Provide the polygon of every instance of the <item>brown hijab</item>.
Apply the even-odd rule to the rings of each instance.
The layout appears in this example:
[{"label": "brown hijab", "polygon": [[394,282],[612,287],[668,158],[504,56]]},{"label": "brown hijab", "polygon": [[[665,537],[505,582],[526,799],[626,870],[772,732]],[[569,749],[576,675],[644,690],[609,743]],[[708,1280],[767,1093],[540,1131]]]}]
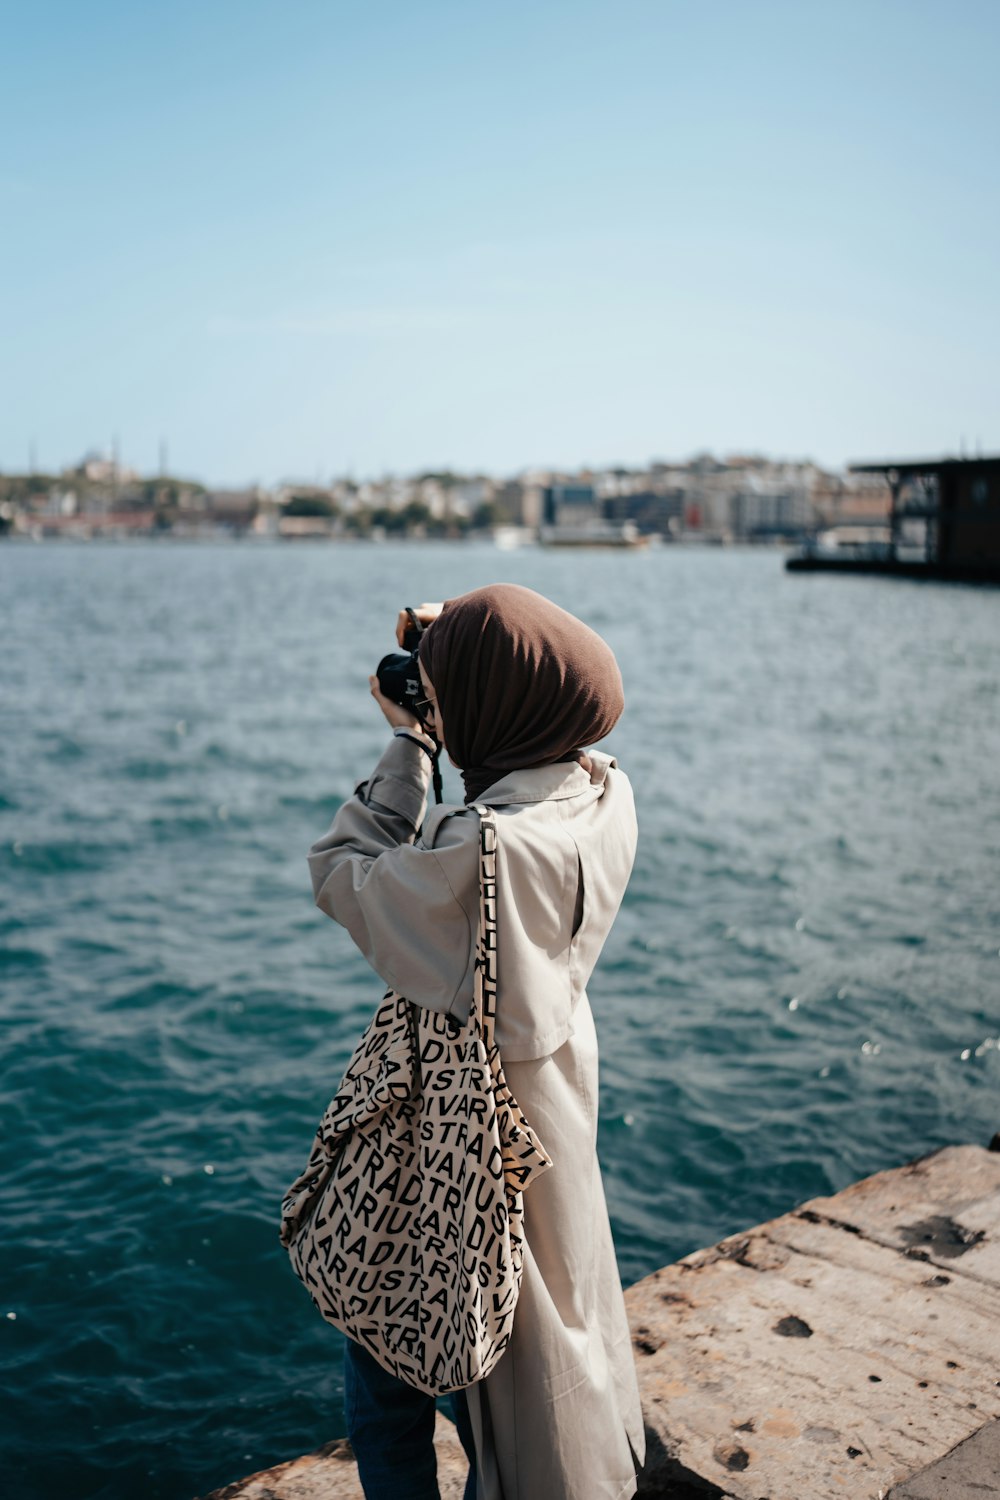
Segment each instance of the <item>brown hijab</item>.
[{"label": "brown hijab", "polygon": [[420,658],[439,702],[450,755],[462,769],[467,801],[473,801],[506,771],[575,759],[582,749],[609,734],[624,708],[622,681],[613,652],[599,635],[574,616],[525,586],[498,583],[447,601],[440,616],[420,639]]}]

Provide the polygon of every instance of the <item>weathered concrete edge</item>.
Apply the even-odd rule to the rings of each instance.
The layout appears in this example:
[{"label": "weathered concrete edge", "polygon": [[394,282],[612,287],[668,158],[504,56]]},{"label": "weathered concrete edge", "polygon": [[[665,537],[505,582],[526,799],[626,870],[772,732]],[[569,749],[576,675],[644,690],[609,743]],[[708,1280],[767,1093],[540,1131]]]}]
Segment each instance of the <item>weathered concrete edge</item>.
[{"label": "weathered concrete edge", "polygon": [[[748,1350],[729,1335],[743,1333],[743,1322],[763,1313],[769,1333],[811,1338],[815,1329],[797,1318],[783,1317],[772,1323],[770,1313],[776,1313],[774,1290],[786,1285],[786,1269],[798,1264],[798,1271],[788,1270],[787,1279],[794,1288],[810,1288],[813,1284],[812,1265],[877,1279],[892,1261],[873,1262],[865,1251],[859,1258],[849,1246],[865,1245],[889,1257],[899,1257],[900,1268],[923,1264],[948,1272],[920,1282],[920,1287],[954,1286],[961,1280],[974,1295],[978,1286],[994,1305],[1000,1292],[1000,1265],[992,1251],[985,1276],[955,1259],[982,1244],[996,1246],[1000,1237],[994,1232],[991,1240],[980,1227],[967,1228],[964,1222],[965,1208],[976,1205],[977,1213],[988,1203],[993,1205],[986,1218],[995,1232],[998,1227],[997,1212],[1000,1207],[1000,1162],[997,1157],[1000,1134],[986,1148],[974,1144],[944,1146],[900,1166],[875,1172],[826,1198],[815,1198],[753,1229],[734,1234],[649,1275],[626,1292],[638,1362],[640,1387],[648,1422],[656,1425],[664,1447],[684,1460],[688,1468],[716,1487],[691,1492],[726,1496],[736,1500],[754,1500],[765,1493],[774,1500],[798,1500],[808,1491],[821,1500],[873,1500],[876,1493],[885,1497],[891,1485],[901,1485],[928,1465],[928,1450],[904,1453],[897,1442],[895,1454],[877,1440],[871,1448],[857,1437],[858,1447],[848,1446],[845,1453],[853,1461],[866,1453],[868,1461],[857,1464],[859,1472],[849,1476],[841,1455],[818,1451],[804,1462],[801,1449],[796,1455],[794,1445],[799,1438],[840,1440],[839,1422],[818,1427],[808,1413],[809,1400],[822,1390],[822,1377],[817,1381],[798,1358],[784,1364],[785,1376],[776,1375],[773,1357],[768,1358],[762,1343]],[[847,1332],[844,1397],[845,1433],[857,1418],[856,1401],[852,1401],[849,1368],[857,1353],[863,1362],[869,1356],[855,1345],[849,1322],[841,1319],[841,1332]],[[930,1454],[935,1440],[941,1443],[933,1464],[961,1448],[977,1430],[973,1416],[959,1438],[952,1420],[949,1431],[925,1427],[931,1438]],[[1000,1385],[990,1357],[983,1366],[985,1351],[981,1337],[978,1341],[979,1373],[987,1379],[991,1397],[979,1415],[980,1424],[1000,1416],[1000,1407],[992,1388]],[[651,1472],[647,1464],[639,1496],[671,1495],[667,1473]],[[735,1382],[720,1399],[713,1399],[719,1390],[714,1369],[704,1362],[725,1359],[726,1344]],[[754,1449],[741,1438],[742,1431],[768,1433],[790,1444],[786,1452],[778,1453],[765,1442]],[[808,1225],[824,1226],[820,1232],[841,1238],[846,1256],[832,1255],[809,1234]],[[839,1367],[826,1361],[828,1411],[839,1403]],[[663,1335],[661,1302],[678,1308],[680,1318],[673,1340]],[[942,1488],[929,1500],[966,1500],[966,1489]],[[909,1296],[916,1287],[908,1272],[901,1275],[902,1296]],[[739,1267],[752,1274],[757,1286],[751,1291],[746,1281],[740,1282]],[[719,1406],[732,1400],[748,1410],[721,1412]],[[717,1353],[714,1345],[717,1316],[722,1342]],[[706,1401],[700,1408],[696,1399],[703,1382]],[[961,1404],[973,1413],[978,1402],[970,1400]],[[935,1387],[935,1380],[919,1379],[917,1385]],[[948,1359],[946,1368],[957,1371],[963,1367]],[[928,1369],[912,1369],[911,1376],[930,1374]],[[832,1305],[837,1310],[847,1305],[837,1298]],[[963,1222],[953,1221],[951,1213],[960,1212]],[[941,1334],[947,1344],[946,1325],[941,1323]],[[955,1350],[941,1347],[941,1358]],[[701,1357],[691,1363],[689,1349]],[[868,1380],[881,1380],[883,1376],[868,1374]],[[759,1320],[755,1323],[758,1336],[763,1330]],[[804,1392],[803,1406],[799,1405],[798,1392]],[[765,1421],[761,1423],[758,1407],[760,1402]],[[832,1389],[828,1381],[832,1368],[834,1381]],[[750,1412],[752,1420],[737,1423]],[[980,1213],[973,1226],[984,1223]],[[920,1348],[906,1341],[905,1349]],[[796,1421],[809,1424],[796,1430]],[[692,1339],[704,1346],[696,1351]],[[731,1364],[735,1347],[738,1363]],[[906,1379],[906,1368],[896,1370]],[[856,1324],[863,1331],[867,1321]],[[757,1347],[763,1355],[758,1363]],[[919,1239],[911,1233],[920,1230]]]},{"label": "weathered concrete edge", "polygon": [[884,1500],[945,1500],[954,1493],[956,1500],[975,1489],[982,1496],[1000,1495],[1000,1421],[989,1421],[943,1456],[892,1488]]}]

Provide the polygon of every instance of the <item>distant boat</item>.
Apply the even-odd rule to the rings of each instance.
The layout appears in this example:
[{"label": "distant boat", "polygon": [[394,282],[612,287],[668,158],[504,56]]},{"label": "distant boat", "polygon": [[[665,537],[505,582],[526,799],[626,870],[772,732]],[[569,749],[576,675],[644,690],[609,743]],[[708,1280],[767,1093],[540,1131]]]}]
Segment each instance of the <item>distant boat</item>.
[{"label": "distant boat", "polygon": [[646,548],[649,544],[649,539],[640,533],[633,522],[617,523],[595,523],[576,526],[548,525],[539,528],[539,541],[542,546],[549,547],[587,549],[617,549],[636,550]]},{"label": "distant boat", "polygon": [[527,545],[533,545],[537,540],[536,532],[530,527],[511,525],[493,527],[492,534],[494,545],[501,550],[514,550]]},{"label": "distant boat", "polygon": [[1000,584],[1000,454],[991,457],[926,459],[848,465],[850,473],[882,476],[889,490],[890,507],[887,526],[863,528],[834,527],[785,558],[788,571],[861,573],[972,583]]}]

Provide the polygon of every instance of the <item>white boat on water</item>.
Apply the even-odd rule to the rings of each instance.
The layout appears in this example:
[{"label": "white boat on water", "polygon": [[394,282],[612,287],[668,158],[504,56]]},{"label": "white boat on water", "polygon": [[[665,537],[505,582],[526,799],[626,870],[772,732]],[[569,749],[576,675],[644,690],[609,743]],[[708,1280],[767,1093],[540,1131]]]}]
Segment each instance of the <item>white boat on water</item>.
[{"label": "white boat on water", "polygon": [[536,531],[530,527],[514,525],[494,526],[492,533],[494,544],[498,549],[508,551],[535,544],[537,540]]}]

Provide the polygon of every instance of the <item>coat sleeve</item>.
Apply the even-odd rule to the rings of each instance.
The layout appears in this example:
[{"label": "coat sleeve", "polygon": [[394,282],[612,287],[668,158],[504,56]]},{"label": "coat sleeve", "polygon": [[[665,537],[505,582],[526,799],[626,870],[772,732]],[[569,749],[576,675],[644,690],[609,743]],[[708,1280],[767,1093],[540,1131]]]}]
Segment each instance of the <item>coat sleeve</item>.
[{"label": "coat sleeve", "polygon": [[395,736],[370,777],[339,809],[327,834],[311,847],[308,857],[316,905],[344,927],[382,981],[420,1006],[464,1018],[468,1014],[475,933],[470,917],[478,897],[478,842],[472,818],[456,817],[437,824],[438,833],[448,830],[431,849],[416,838],[426,807],[431,761],[418,744],[404,736]]}]

